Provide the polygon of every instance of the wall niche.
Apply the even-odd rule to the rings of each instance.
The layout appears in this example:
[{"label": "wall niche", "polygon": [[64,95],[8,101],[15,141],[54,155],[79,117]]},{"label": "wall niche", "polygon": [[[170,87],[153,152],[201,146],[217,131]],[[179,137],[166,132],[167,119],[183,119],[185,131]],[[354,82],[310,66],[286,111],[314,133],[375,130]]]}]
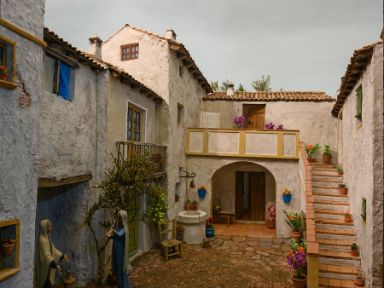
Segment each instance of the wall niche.
[{"label": "wall niche", "polygon": [[10,220],[0,221],[0,282],[11,277],[20,271],[19,259],[20,237],[20,221],[16,219],[14,220]]}]

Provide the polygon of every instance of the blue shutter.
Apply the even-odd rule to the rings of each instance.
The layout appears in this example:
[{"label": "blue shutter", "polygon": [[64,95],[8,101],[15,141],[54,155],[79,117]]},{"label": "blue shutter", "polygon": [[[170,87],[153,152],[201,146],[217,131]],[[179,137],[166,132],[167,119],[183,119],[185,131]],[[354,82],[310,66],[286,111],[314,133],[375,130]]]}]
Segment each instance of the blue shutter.
[{"label": "blue shutter", "polygon": [[64,99],[68,100],[72,100],[73,98],[72,92],[71,89],[71,76],[72,68],[68,65],[62,62],[60,62],[60,70],[59,89],[59,95],[63,97]]}]

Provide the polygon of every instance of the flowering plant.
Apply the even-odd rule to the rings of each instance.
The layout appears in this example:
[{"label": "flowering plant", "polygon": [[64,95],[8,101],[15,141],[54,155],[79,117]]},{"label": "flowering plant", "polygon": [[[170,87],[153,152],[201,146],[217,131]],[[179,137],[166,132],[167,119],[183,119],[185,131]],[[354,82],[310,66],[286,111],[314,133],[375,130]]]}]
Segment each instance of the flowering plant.
[{"label": "flowering plant", "polygon": [[276,130],[285,130],[283,128],[283,124],[279,124],[276,128]]},{"label": "flowering plant", "polygon": [[304,229],[304,217],[302,213],[294,212],[288,212],[284,211],[285,214],[287,218],[286,223],[290,226],[293,231],[298,232],[302,232]]},{"label": "flowering plant", "polygon": [[203,190],[207,191],[207,187],[204,185],[202,185],[198,187],[198,190]]},{"label": "flowering plant", "polygon": [[206,222],[206,227],[209,228],[213,228],[213,218],[211,217],[209,217]]},{"label": "flowering plant", "polygon": [[276,217],[276,207],[274,203],[270,202],[268,202],[267,205],[267,220],[273,222],[275,221]]},{"label": "flowering plant", "polygon": [[15,240],[13,239],[4,239],[1,241],[3,245],[11,245],[15,243]]},{"label": "flowering plant", "polygon": [[285,188],[282,193],[282,195],[285,195],[283,196],[288,195],[292,195],[292,193],[289,189]]},{"label": "flowering plant", "polygon": [[233,127],[237,128],[241,128],[245,119],[245,116],[241,115],[242,116],[236,116],[233,121],[233,123],[236,125]]},{"label": "flowering plant", "polygon": [[267,130],[273,130],[275,125],[274,123],[270,122],[266,124],[265,127]]},{"label": "flowering plant", "polygon": [[305,144],[305,150],[307,154],[308,158],[313,158],[313,156],[320,148],[320,146],[317,142],[315,145],[311,144]]},{"label": "flowering plant", "polygon": [[302,279],[306,278],[303,275],[304,272],[307,264],[307,260],[306,245],[305,241],[303,240],[299,243],[298,243],[294,240],[292,240],[290,245],[291,251],[287,256],[288,264],[293,268],[295,272],[295,276],[294,278],[298,279]]},{"label": "flowering plant", "polygon": [[8,70],[6,66],[0,65],[0,74],[6,74],[4,75],[8,74]]}]

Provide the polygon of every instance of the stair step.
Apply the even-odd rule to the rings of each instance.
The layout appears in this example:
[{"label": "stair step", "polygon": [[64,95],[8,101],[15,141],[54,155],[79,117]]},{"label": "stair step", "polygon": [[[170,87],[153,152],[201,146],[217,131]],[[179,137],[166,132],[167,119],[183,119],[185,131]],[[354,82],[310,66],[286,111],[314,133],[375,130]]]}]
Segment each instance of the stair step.
[{"label": "stair step", "polygon": [[320,272],[319,275],[319,277],[331,278],[334,279],[351,280],[353,281],[355,279],[356,275],[352,274],[343,273],[325,272]]},{"label": "stair step", "polygon": [[345,214],[348,209],[349,205],[336,205],[332,203],[314,203],[315,212],[316,214],[316,210],[321,209],[319,210],[340,211],[343,212],[340,214]]},{"label": "stair step", "polygon": [[342,235],[351,236],[355,236],[355,232],[352,230],[348,230],[342,229],[344,230],[330,229],[325,229],[319,228],[315,226],[315,233],[318,234],[327,234]]},{"label": "stair step", "polygon": [[353,226],[353,223],[348,223],[344,222],[344,220],[329,219],[325,218],[315,218],[315,223],[323,224],[340,225],[345,226],[343,225],[349,226]]},{"label": "stair step", "polygon": [[339,177],[338,173],[336,172],[338,171],[324,170],[312,170],[312,176],[337,176]]},{"label": "stair step", "polygon": [[315,220],[318,219],[322,219],[335,220],[344,221],[344,215],[327,214],[316,213],[315,216]]},{"label": "stair step", "polygon": [[316,175],[312,176],[312,181],[315,182],[327,182],[342,183],[343,179],[341,176],[336,177],[334,176],[330,176],[324,175],[326,176],[320,175]]},{"label": "stair step", "polygon": [[349,205],[349,199],[343,195],[324,195],[314,194],[314,197],[315,203],[319,203],[321,201],[326,201],[337,202],[344,203]]},{"label": "stair step", "polygon": [[[344,225],[346,224],[340,225],[330,224],[316,223],[315,226],[315,231],[318,232],[319,230],[340,231],[338,232],[342,231],[343,233],[347,231],[354,233],[353,229],[354,228],[349,225]],[[343,235],[345,234],[335,233],[339,235]],[[356,234],[351,234],[354,235]],[[350,235],[349,233],[348,235]]]},{"label": "stair step", "polygon": [[319,244],[319,249],[324,250],[326,250],[338,252],[342,252],[349,253],[350,251],[350,246],[344,245],[333,245],[323,244]]},{"label": "stair step", "polygon": [[[337,215],[341,215],[345,216],[343,215],[348,211],[346,210],[334,210],[318,208],[315,207],[315,215],[322,214]],[[345,208],[344,206],[343,208]]]},{"label": "stair step", "polygon": [[355,288],[355,286],[352,280],[344,280],[331,278],[321,277],[319,279],[319,285],[324,286],[322,287],[339,288],[339,287],[346,288]]},{"label": "stair step", "polygon": [[338,258],[328,257],[324,257],[319,255],[319,264],[323,264],[340,265],[345,265],[352,266],[358,268],[360,268],[360,259],[353,260],[349,259]]},{"label": "stair step", "polygon": [[334,239],[328,238],[324,239],[320,238],[317,238],[316,241],[317,242],[321,245],[324,244],[330,245],[345,246],[350,247],[354,242],[354,240],[344,239],[346,238],[338,239]]},{"label": "stair step", "polygon": [[348,195],[343,195],[338,192],[340,191],[334,192],[330,192],[329,190],[325,190],[321,192],[314,192],[313,195],[316,196],[326,196],[335,197],[348,198]]},{"label": "stair step", "polygon": [[324,192],[326,193],[341,194],[338,188],[324,187],[317,186],[313,186],[312,188],[313,194],[318,193],[324,193]]},{"label": "stair step", "polygon": [[312,178],[313,188],[323,188],[327,189],[331,188],[338,189],[341,182],[340,183],[333,181],[323,181],[313,180]]},{"label": "stair step", "polygon": [[358,256],[352,256],[350,252],[342,252],[327,250],[321,250],[320,248],[319,252],[319,256],[324,257],[334,258],[341,259],[354,260],[358,260],[361,258]]},{"label": "stair step", "polygon": [[354,235],[347,235],[333,234],[319,233],[315,232],[315,236],[316,240],[324,239],[341,240],[348,240],[354,242],[356,241],[356,236]]},{"label": "stair step", "polygon": [[316,198],[314,204],[330,205],[338,205],[349,206],[349,203],[347,202],[331,200],[316,200]]}]

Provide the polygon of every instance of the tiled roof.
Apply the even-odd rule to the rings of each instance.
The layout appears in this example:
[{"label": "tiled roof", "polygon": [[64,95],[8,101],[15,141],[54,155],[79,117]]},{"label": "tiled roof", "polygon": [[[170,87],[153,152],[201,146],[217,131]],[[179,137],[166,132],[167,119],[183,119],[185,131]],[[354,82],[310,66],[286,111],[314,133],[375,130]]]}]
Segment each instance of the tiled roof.
[{"label": "tiled roof", "polygon": [[335,101],[335,98],[329,96],[323,92],[317,91],[278,91],[274,92],[260,91],[255,92],[237,92],[232,96],[228,96],[226,92],[214,92],[203,98],[203,100],[216,101],[220,100],[225,101],[287,101],[310,101],[317,102],[330,101]]},{"label": "tiled roof", "polygon": [[375,46],[384,43],[381,41],[375,43],[368,45],[360,49],[354,51],[353,55],[351,58],[350,64],[347,67],[344,77],[342,77],[339,91],[336,102],[333,108],[332,113],[336,118],[339,112],[343,105],[345,101],[350,94],[361,77],[367,66],[370,62],[373,52]]},{"label": "tiled roof", "polygon": [[207,93],[211,93],[212,89],[209,83],[204,76],[200,70],[192,57],[189,52],[186,48],[182,43],[176,41],[146,30],[137,27],[129,24],[124,24],[126,25],[106,40],[104,43],[109,41],[113,36],[126,27],[129,27],[135,30],[157,38],[161,40],[166,41],[170,44],[170,49],[175,50],[178,55],[181,59],[185,65],[187,65],[193,75],[197,80],[201,86]]},{"label": "tiled roof", "polygon": [[44,39],[47,43],[49,48],[50,45],[54,46],[58,46],[65,51],[66,55],[71,56],[75,58],[81,63],[88,65],[93,69],[100,70],[105,70],[109,69],[115,73],[121,78],[122,82],[130,85],[131,87],[140,89],[140,93],[144,94],[151,98],[158,103],[164,100],[158,95],[158,94],[137,80],[132,76],[123,70],[111,64],[97,58],[92,55],[82,51],[75,47],[70,44],[64,40],[55,33],[47,28],[44,28]]}]

